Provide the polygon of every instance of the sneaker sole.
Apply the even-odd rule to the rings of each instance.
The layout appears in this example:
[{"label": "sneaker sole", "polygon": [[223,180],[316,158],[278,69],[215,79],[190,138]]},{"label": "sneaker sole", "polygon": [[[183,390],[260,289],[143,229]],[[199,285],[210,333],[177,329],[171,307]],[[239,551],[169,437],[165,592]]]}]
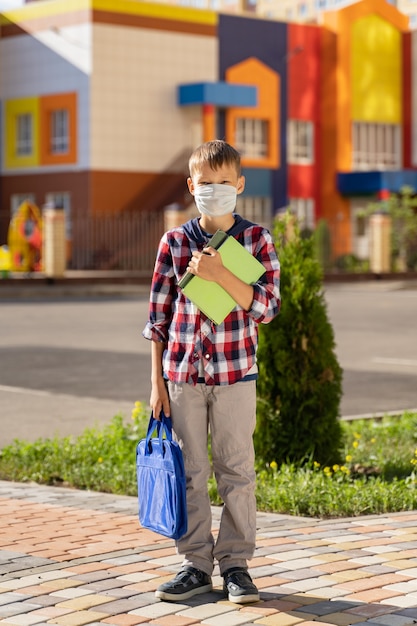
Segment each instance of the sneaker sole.
[{"label": "sneaker sole", "polygon": [[179,601],[188,599],[196,595],[206,593],[212,591],[212,584],[206,585],[195,588],[183,593],[171,593],[163,591],[157,590],[155,593],[155,597],[166,601]]},{"label": "sneaker sole", "polygon": [[236,596],[229,594],[228,596],[228,600],[233,603],[240,604],[252,603],[261,601],[260,600],[260,598],[259,594],[251,594]]}]

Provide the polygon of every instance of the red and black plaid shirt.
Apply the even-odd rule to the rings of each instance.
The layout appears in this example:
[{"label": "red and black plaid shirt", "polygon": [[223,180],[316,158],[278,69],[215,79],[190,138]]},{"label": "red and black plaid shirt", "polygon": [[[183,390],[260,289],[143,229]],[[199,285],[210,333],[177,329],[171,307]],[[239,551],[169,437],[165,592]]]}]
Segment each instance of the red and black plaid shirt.
[{"label": "red and black plaid shirt", "polygon": [[149,318],[142,335],[149,340],[167,343],[163,361],[164,374],[170,380],[177,383],[197,384],[200,360],[204,362],[204,378],[206,385],[229,385],[243,379],[246,373],[255,365],[259,323],[268,323],[278,314],[280,307],[280,266],[270,232],[259,225],[253,224],[237,235],[236,239],[264,265],[266,272],[254,286],[254,297],[250,310],[246,311],[237,305],[221,324],[215,325],[186,297],[178,286],[178,282],[185,272],[193,251],[203,249],[207,244],[208,234],[205,243],[190,240],[182,226],[171,230],[164,234],[160,242],[155,265],[150,295]]}]

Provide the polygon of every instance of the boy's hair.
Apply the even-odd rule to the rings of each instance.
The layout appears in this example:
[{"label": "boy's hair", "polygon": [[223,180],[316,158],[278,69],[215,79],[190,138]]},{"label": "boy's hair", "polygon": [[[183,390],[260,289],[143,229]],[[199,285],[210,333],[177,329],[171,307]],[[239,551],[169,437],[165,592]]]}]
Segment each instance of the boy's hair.
[{"label": "boy's hair", "polygon": [[212,170],[216,170],[225,164],[235,167],[239,178],[241,175],[241,165],[240,154],[229,144],[222,140],[215,140],[204,143],[194,150],[189,160],[189,169],[191,178],[205,164],[209,164]]}]

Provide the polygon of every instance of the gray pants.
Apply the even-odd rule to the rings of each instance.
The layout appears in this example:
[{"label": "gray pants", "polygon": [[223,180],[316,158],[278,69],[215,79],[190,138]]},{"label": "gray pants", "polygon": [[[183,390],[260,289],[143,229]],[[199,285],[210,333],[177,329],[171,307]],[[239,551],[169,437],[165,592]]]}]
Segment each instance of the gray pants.
[{"label": "gray pants", "polygon": [[[214,559],[218,560],[221,574],[231,567],[247,567],[247,560],[253,558],[256,536],[256,513],[253,435],[256,421],[256,381],[247,381],[228,386],[212,386],[168,383],[173,429],[183,451],[187,484],[188,532],[177,543],[178,553],[184,555],[183,566],[190,565],[211,575],[214,565]],[[212,534],[211,509],[207,486],[207,482],[211,472],[208,456],[208,435],[210,431],[213,466],[219,494],[224,503],[217,541]]]}]

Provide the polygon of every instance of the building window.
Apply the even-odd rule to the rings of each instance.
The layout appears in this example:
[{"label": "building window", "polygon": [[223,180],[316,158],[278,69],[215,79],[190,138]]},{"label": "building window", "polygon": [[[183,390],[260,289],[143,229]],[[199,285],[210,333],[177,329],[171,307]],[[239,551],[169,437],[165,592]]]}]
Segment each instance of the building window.
[{"label": "building window", "polygon": [[40,106],[40,161],[42,165],[59,165],[73,163],[77,162],[77,93],[62,93],[41,96],[39,100]]},{"label": "building window", "polygon": [[65,221],[65,226],[66,238],[67,240],[71,239],[72,228],[71,217],[71,196],[69,192],[53,192],[45,194],[46,204],[52,208],[60,209],[64,209]]},{"label": "building window", "polygon": [[271,201],[269,197],[246,196],[238,196],[237,203],[237,212],[244,218],[261,225],[269,229],[272,227],[272,214]]},{"label": "building window", "polygon": [[289,120],[288,124],[287,139],[287,155],[288,163],[293,164],[312,164],[314,160],[314,139],[313,126],[312,122],[297,120]]},{"label": "building window", "polygon": [[417,14],[413,13],[415,14],[410,14],[409,17],[410,23],[410,27],[411,29],[415,29],[417,26]]},{"label": "building window", "polygon": [[299,4],[298,9],[298,14],[301,16],[305,16],[307,12],[307,7],[305,2],[303,2]]},{"label": "building window", "polygon": [[400,170],[402,165],[401,150],[401,130],[400,125],[376,123],[354,122],[352,128],[353,169],[361,171],[378,170]]},{"label": "building window", "polygon": [[33,150],[33,121],[32,114],[27,113],[17,115],[16,120],[17,131],[16,146],[16,151],[18,156],[24,156],[31,155]]},{"label": "building window", "polygon": [[314,204],[313,199],[307,198],[290,198],[290,210],[297,218],[300,229],[302,231],[306,230],[313,231],[315,227]]},{"label": "building window", "polygon": [[51,154],[66,154],[69,150],[69,119],[68,110],[64,109],[59,109],[51,112]]},{"label": "building window", "polygon": [[366,211],[369,204],[369,198],[363,197],[352,198],[350,203],[351,219],[352,247],[352,252],[358,259],[363,260],[369,259],[370,246],[369,233],[369,219],[366,215]]},{"label": "building window", "polygon": [[4,135],[2,143],[3,147],[3,167],[7,170],[36,167],[39,165],[39,105],[37,97],[27,97],[2,101],[2,105],[3,127]]},{"label": "building window", "polygon": [[35,193],[22,193],[20,194],[13,194],[10,200],[10,204],[11,218],[15,215],[22,204],[26,201],[32,203],[30,204],[35,204]]},{"label": "building window", "polygon": [[243,158],[252,159],[263,159],[268,156],[268,124],[265,120],[249,118],[236,118],[236,139],[235,144],[237,149]]}]

